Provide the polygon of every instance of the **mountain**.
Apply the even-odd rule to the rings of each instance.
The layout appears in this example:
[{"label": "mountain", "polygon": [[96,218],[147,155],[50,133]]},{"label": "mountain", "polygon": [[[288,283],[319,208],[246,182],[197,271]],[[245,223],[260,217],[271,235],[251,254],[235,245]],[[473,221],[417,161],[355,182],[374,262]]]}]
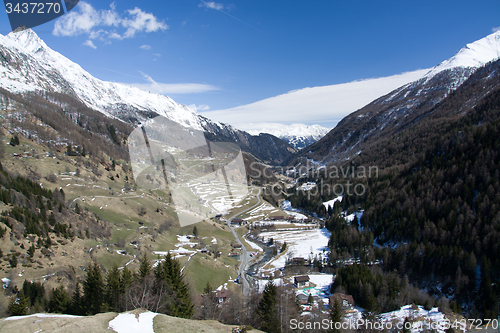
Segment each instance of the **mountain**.
[{"label": "mountain", "polygon": [[[163,116],[186,127],[212,133],[210,138],[239,143],[242,150],[252,154],[257,159],[274,164],[279,164],[296,151],[293,147],[277,138],[255,136],[218,122],[212,122],[198,114],[187,106],[177,103],[167,96],[145,92],[135,87],[117,83],[103,81],[94,77],[80,66],[50,48],[30,28],[22,31],[10,33],[6,36],[0,35],[0,87],[11,93],[44,92],[68,95],[80,101],[89,108],[96,110],[111,118],[119,119],[126,123],[137,125],[157,116]],[[270,151],[269,145],[274,146]]]},{"label": "mountain", "polygon": [[433,68],[421,78],[405,85],[379,98],[357,111],[352,113],[340,121],[336,127],[320,140],[301,153],[301,157],[311,159],[323,163],[341,163],[359,154],[379,140],[389,136],[411,126],[432,114],[434,107],[462,84],[481,66],[500,57],[500,30],[486,37],[468,45],[459,51],[456,55]]},{"label": "mountain", "polygon": [[177,103],[168,97],[161,95],[147,93],[137,88],[115,83],[102,81],[92,76],[78,65],[51,49],[30,28],[20,32],[12,32],[5,36],[0,36],[0,86],[11,92],[19,92],[40,90],[67,94],[76,97],[89,107],[97,110],[111,117],[119,118],[134,123],[142,122],[156,114],[164,116],[185,126],[197,129],[201,129],[196,113],[187,107]]},{"label": "mountain", "polygon": [[261,133],[266,133],[271,134],[287,142],[297,149],[301,149],[321,139],[324,135],[328,133],[330,129],[324,127],[319,125],[315,125],[295,124],[287,125],[276,123],[268,123],[260,131],[250,131],[251,134],[257,135]]},{"label": "mountain", "polygon": [[258,159],[266,163],[275,165],[280,164],[298,151],[285,141],[271,134],[262,133],[258,135],[251,135],[246,132],[238,130],[229,125],[213,121],[200,115],[199,116],[202,128],[204,129],[206,138],[212,141],[233,142],[239,145],[242,150],[249,153]]}]

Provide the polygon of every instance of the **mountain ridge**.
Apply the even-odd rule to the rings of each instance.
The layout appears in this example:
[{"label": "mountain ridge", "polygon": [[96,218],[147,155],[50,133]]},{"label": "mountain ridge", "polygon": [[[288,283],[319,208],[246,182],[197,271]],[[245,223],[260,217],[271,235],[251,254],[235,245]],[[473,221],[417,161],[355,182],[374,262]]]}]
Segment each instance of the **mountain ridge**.
[{"label": "mountain ridge", "polygon": [[271,134],[289,143],[296,148],[301,149],[319,140],[331,130],[320,125],[316,125],[295,124],[287,125],[276,123],[268,123],[270,124],[265,124],[261,130],[249,131],[252,135],[258,135],[262,133]]},{"label": "mountain ridge", "polygon": [[[454,56],[438,65],[420,79],[402,86],[383,96],[345,117],[326,135],[320,140],[309,147],[307,151],[299,153],[299,157],[294,157],[286,163],[295,164],[301,159],[311,159],[324,164],[333,163],[344,163],[360,153],[381,138],[389,136],[406,127],[419,121],[432,113],[433,107],[462,85],[478,68],[479,63],[484,65],[488,62],[496,60],[500,55],[500,30],[488,36],[470,44],[463,48]],[[476,52],[481,52],[477,56],[473,56]],[[455,68],[449,65],[456,64]]]},{"label": "mountain ridge", "polygon": [[[212,121],[198,114],[187,106],[177,103],[167,96],[146,92],[138,88],[118,83],[103,81],[96,78],[87,72],[80,66],[49,47],[30,28],[19,32],[13,32],[5,36],[0,35],[0,86],[8,91],[15,93],[38,92],[43,91],[66,94],[78,99],[89,108],[96,110],[111,118],[117,119],[133,125],[138,125],[157,116],[163,116],[187,128],[191,128],[209,133],[212,140],[229,141],[235,141],[243,150],[252,154],[256,159],[273,164],[279,164],[296,152],[292,146],[278,138],[271,139],[259,136],[254,137],[229,125]],[[274,145],[272,150],[267,149],[269,145]]]}]

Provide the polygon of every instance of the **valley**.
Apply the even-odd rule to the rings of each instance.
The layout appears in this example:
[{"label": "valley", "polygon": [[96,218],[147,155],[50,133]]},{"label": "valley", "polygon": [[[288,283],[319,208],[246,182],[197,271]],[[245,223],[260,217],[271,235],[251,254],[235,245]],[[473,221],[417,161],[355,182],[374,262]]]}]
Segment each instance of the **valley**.
[{"label": "valley", "polygon": [[[250,134],[223,123],[213,121],[165,96],[142,91],[135,87],[97,79],[76,64],[50,48],[30,29],[0,37],[0,271],[4,292],[0,294],[0,317],[51,312],[82,316],[93,325],[111,325],[112,318],[137,318],[145,311],[149,326],[184,325],[173,318],[219,321],[243,332],[246,324],[270,332],[293,332],[292,322],[302,326],[325,320],[340,324],[378,323],[394,333],[400,324],[411,323],[410,332],[473,332],[474,317],[491,322],[498,317],[500,290],[500,148],[500,30],[470,44],[414,82],[408,83],[345,117],[331,131],[321,127],[273,127],[267,133]],[[25,317],[0,321],[0,327],[16,327],[15,320]],[[340,331],[374,331],[358,325]],[[50,317],[58,324],[70,317]],[[334,330],[321,327],[318,332]],[[213,324],[223,331],[229,328]]]}]

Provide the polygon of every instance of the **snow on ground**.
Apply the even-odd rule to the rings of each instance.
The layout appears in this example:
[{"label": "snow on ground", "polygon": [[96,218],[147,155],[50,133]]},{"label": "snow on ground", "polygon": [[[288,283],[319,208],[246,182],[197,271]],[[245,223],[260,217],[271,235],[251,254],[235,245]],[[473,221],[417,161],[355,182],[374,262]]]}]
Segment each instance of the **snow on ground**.
[{"label": "snow on ground", "polygon": [[329,287],[331,284],[333,280],[333,274],[316,274],[312,275],[308,275],[310,279],[310,283],[316,284],[316,288],[320,288]]},{"label": "snow on ground", "polygon": [[[414,309],[412,305],[405,305],[398,310],[380,314],[378,319],[381,326],[379,327],[388,328],[395,328],[399,331],[402,331],[405,319],[408,318],[412,321],[406,325],[411,325],[410,330],[413,333],[417,333],[433,331],[439,333],[445,333],[447,328],[453,324],[436,308],[427,311],[421,305]],[[353,312],[346,314],[344,320],[351,323],[362,322],[362,313],[365,309],[355,307]],[[461,331],[464,331],[465,326],[458,321],[454,323],[462,328]]]},{"label": "snow on ground", "polygon": [[295,218],[299,220],[302,219],[308,219],[308,216],[305,215],[300,213],[298,209],[292,207],[291,202],[287,200],[286,200],[281,203],[280,208],[288,214],[288,215],[295,216]]},{"label": "snow on ground", "polygon": [[336,201],[340,201],[341,203],[343,196],[339,196],[335,198],[326,202],[323,202],[323,204],[328,211],[328,208],[331,207],[333,208]]},{"label": "snow on ground", "polygon": [[266,216],[266,214],[269,214],[276,210],[274,206],[273,206],[267,202],[264,201],[264,202],[247,213],[251,216],[246,219],[251,219],[253,220],[257,218]]},{"label": "snow on ground", "polygon": [[251,249],[253,249],[263,252],[263,250],[260,246],[253,242],[245,238],[245,240],[249,246],[253,248]]},{"label": "snow on ground", "polygon": [[309,218],[305,215],[297,212],[290,211],[286,211],[284,212],[288,214],[288,215],[293,216],[296,218],[294,219],[301,220],[306,220]]},{"label": "snow on ground", "polygon": [[393,322],[393,325],[404,322],[405,318],[423,318],[423,320],[413,322],[411,332],[414,333],[435,329],[439,333],[444,333],[448,327],[446,327],[448,321],[445,318],[444,314],[439,311],[438,308],[433,308],[429,311],[425,310],[422,306],[418,306],[418,309],[413,309],[412,305],[407,305],[398,310],[381,314],[380,318],[383,323]]},{"label": "snow on ground", "polygon": [[145,333],[154,333],[153,326],[153,320],[157,313],[149,312],[140,313],[138,319],[134,314],[130,313],[124,313],[120,314],[112,320],[109,323],[108,329],[111,329],[118,333],[134,333],[138,332]]},{"label": "snow on ground", "polygon": [[7,321],[18,320],[32,317],[41,318],[78,318],[83,316],[70,315],[60,314],[49,314],[39,313],[37,314],[28,315],[22,316],[13,316],[3,319],[3,320]]},{"label": "snow on ground", "polygon": [[219,291],[224,290],[228,290],[228,284],[227,282],[217,288],[216,290]]},{"label": "snow on ground", "polygon": [[290,211],[291,210],[293,209],[290,201],[288,200],[284,200],[286,201],[283,201],[281,205],[281,209]]},{"label": "snow on ground", "polygon": [[211,243],[213,244],[217,244],[217,239],[214,237],[212,237]]},{"label": "snow on ground", "polygon": [[182,235],[176,235],[178,241],[182,243],[186,243],[190,242],[190,240],[188,236]]},{"label": "snow on ground", "polygon": [[298,190],[308,191],[313,189],[313,188],[317,186],[317,184],[313,182],[309,182],[305,183],[298,187]]},{"label": "snow on ground", "polygon": [[345,216],[345,220],[349,223],[350,223],[354,220],[354,216],[357,216],[358,220],[358,222],[361,218],[364,212],[364,210],[361,210],[361,211],[353,213],[349,215]]},{"label": "snow on ground", "polygon": [[[275,241],[287,243],[287,248],[284,254],[270,261],[269,263],[273,268],[270,270],[278,269],[284,267],[288,256],[293,257],[300,257],[307,259],[310,257],[314,258],[315,255],[323,255],[323,250],[327,251],[330,232],[325,228],[320,229],[304,230],[291,230],[281,231],[263,232],[258,236],[264,238],[264,242],[267,242],[271,237]],[[261,271],[264,271],[261,267]]]},{"label": "snow on ground", "polygon": [[[332,282],[333,278],[333,274],[308,274],[310,279],[310,283],[316,285],[308,287],[297,289],[296,294],[298,295],[300,294],[316,296],[320,297],[324,303],[328,304],[328,298],[330,294],[330,286]],[[293,277],[291,280],[293,284]]]},{"label": "snow on ground", "polygon": [[[257,280],[258,284],[258,292],[261,293],[264,291],[266,285],[269,281],[270,280],[266,280],[262,279],[263,280]],[[277,278],[277,279],[272,280],[274,285],[277,286],[283,285],[283,281],[281,278]]]}]

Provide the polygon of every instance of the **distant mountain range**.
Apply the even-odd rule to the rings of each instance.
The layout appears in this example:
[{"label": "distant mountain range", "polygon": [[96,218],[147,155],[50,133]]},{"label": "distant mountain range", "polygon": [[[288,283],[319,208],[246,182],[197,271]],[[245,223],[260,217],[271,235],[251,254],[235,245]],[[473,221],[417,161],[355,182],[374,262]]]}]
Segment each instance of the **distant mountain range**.
[{"label": "distant mountain range", "polygon": [[[380,140],[411,127],[422,120],[432,115],[436,105],[452,93],[459,87],[479,68],[490,62],[500,58],[500,30],[464,47],[452,57],[430,70],[421,78],[405,85],[377,99],[341,120],[338,125],[320,140],[299,153],[299,157],[294,157],[290,163],[296,164],[299,159],[303,158],[311,159],[324,164],[335,163],[340,164],[360,154]],[[461,107],[464,108],[473,106],[473,99],[469,104]],[[489,92],[484,90],[484,94]]]},{"label": "distant mountain range", "polygon": [[126,123],[137,125],[157,116],[162,116],[174,121],[186,127],[204,131],[210,134],[211,140],[236,142],[245,151],[251,154],[254,158],[270,164],[279,164],[296,152],[295,148],[282,140],[272,135],[262,135],[254,136],[228,125],[210,120],[199,115],[187,106],[177,103],[167,96],[149,93],[128,85],[99,80],[87,72],[83,68],[47,46],[30,28],[22,31],[13,32],[5,36],[0,35],[0,87],[12,93],[36,92],[41,94],[45,92],[66,94],[80,101],[88,107],[98,111],[109,117],[121,120]]},{"label": "distant mountain range", "polygon": [[329,132],[329,129],[319,125],[315,125],[295,124],[287,125],[276,123],[265,124],[265,125],[260,131],[249,131],[249,133],[256,135],[263,133],[271,134],[287,142],[297,149],[301,149],[317,141]]}]

